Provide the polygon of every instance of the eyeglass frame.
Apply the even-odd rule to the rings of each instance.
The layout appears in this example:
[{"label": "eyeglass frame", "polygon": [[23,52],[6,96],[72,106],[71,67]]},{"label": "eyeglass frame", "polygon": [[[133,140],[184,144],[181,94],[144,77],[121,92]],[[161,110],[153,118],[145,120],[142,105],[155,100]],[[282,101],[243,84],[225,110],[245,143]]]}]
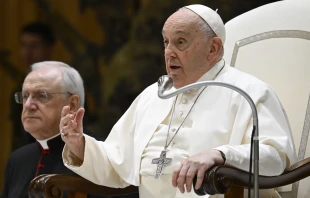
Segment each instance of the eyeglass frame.
[{"label": "eyeglass frame", "polygon": [[[29,98],[32,95],[32,100],[33,100],[37,103],[43,104],[49,101],[50,97],[49,97],[50,95],[61,94],[65,94],[70,96],[73,95],[72,93],[68,92],[53,92],[51,93],[44,90],[39,90],[35,92],[36,96],[34,96],[34,94],[30,94],[27,92],[17,92],[14,94],[15,102],[19,104],[24,104]],[[43,93],[45,94],[45,98],[43,102],[42,99],[37,99],[41,96],[38,95],[42,94]],[[24,93],[28,93],[29,94],[27,98],[25,100],[23,95]]]}]

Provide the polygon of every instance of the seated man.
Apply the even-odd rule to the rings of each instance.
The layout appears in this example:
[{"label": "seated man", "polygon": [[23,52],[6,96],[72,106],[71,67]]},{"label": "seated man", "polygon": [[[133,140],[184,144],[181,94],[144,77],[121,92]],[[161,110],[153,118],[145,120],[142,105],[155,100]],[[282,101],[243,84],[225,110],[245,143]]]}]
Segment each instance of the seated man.
[{"label": "seated man", "polygon": [[59,131],[60,115],[62,108],[67,105],[70,109],[70,114],[76,112],[78,108],[83,107],[85,98],[83,81],[79,73],[73,68],[61,62],[42,62],[31,65],[31,71],[24,80],[22,92],[15,93],[16,103],[23,104],[22,121],[25,131],[29,132],[37,141],[20,148],[11,154],[7,163],[5,174],[5,181],[2,198],[27,198],[29,185],[32,179],[41,174],[72,174],[74,173],[63,165],[61,155],[64,143],[61,139]]},{"label": "seated man", "polygon": [[[97,184],[118,188],[133,185],[139,186],[140,198],[178,198],[199,197],[192,190],[193,177],[197,174],[196,190],[201,186],[205,171],[215,165],[227,164],[241,169],[248,170],[250,155],[250,142],[252,127],[252,111],[246,100],[241,95],[234,91],[226,88],[215,86],[203,87],[189,90],[173,98],[164,100],[157,96],[158,87],[156,83],[143,90],[120,120],[116,123],[105,142],[97,141],[83,133],[82,121],[85,109],[80,108],[74,117],[69,107],[63,107],[60,128],[62,132],[62,138],[66,143],[63,153],[63,160],[66,166],[83,177]],[[259,145],[260,161],[259,165],[261,175],[279,175],[296,160],[294,146],[288,121],[280,103],[276,95],[269,85],[252,76],[227,65],[223,59],[223,44],[225,40],[225,27],[219,15],[208,7],[201,5],[190,5],[180,9],[170,16],[165,23],[162,30],[166,68],[168,74],[173,80],[175,89],[200,81],[213,80],[234,85],[242,89],[250,95],[256,105],[258,112],[260,130]],[[268,192],[268,196],[277,194],[273,189]],[[158,165],[164,161],[164,167]]]}]

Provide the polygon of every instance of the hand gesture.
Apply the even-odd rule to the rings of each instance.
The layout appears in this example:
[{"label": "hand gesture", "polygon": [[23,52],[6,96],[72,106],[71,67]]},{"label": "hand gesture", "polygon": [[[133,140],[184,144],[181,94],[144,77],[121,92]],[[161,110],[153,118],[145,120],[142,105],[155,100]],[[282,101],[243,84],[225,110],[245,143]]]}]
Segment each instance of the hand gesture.
[{"label": "hand gesture", "polygon": [[68,106],[64,106],[61,113],[61,118],[59,128],[61,133],[62,139],[66,144],[71,152],[75,155],[82,161],[84,160],[85,141],[83,133],[83,127],[82,123],[85,110],[83,109],[85,108],[79,108],[77,112],[73,113],[70,113],[70,107]]}]

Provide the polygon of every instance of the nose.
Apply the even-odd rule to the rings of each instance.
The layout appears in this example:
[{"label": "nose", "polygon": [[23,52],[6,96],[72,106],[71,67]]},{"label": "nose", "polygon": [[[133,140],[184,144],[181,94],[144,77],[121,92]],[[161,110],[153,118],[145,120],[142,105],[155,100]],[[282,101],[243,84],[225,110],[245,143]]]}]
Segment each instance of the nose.
[{"label": "nose", "polygon": [[37,104],[33,97],[31,96],[29,96],[26,100],[23,105],[24,109],[36,109],[37,108]]},{"label": "nose", "polygon": [[170,44],[168,44],[165,48],[165,54],[164,54],[166,58],[176,57],[175,51],[173,46]]}]

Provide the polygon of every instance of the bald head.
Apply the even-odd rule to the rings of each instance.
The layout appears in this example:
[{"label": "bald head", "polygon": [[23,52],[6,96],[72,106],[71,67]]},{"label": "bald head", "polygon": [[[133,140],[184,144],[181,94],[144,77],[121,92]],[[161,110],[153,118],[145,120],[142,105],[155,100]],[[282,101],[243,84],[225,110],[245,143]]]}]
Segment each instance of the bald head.
[{"label": "bald head", "polygon": [[64,63],[56,61],[46,61],[42,62],[36,63],[31,66],[31,70],[34,71],[46,68],[54,68],[60,71],[61,72],[59,76],[62,78],[60,83],[63,88],[64,91],[67,92],[78,95],[80,99],[80,107],[84,107],[85,98],[85,94],[84,90],[83,81],[78,71],[72,67]]},{"label": "bald head", "polygon": [[[46,82],[51,88],[62,89],[61,83],[60,83],[62,79],[62,72],[60,68],[50,66],[48,67],[40,68],[33,71],[28,74],[24,81],[24,85],[22,86],[27,86],[28,84],[32,84],[36,86],[38,86],[42,84],[41,82]],[[36,87],[39,88],[41,87]]]},{"label": "bald head", "polygon": [[198,30],[198,25],[200,18],[198,15],[188,9],[182,8],[181,8],[170,16],[166,21],[164,25],[162,33],[166,33],[165,32],[168,26],[170,28],[175,28],[176,34],[179,30],[180,31],[184,32],[185,29],[189,29]]}]

